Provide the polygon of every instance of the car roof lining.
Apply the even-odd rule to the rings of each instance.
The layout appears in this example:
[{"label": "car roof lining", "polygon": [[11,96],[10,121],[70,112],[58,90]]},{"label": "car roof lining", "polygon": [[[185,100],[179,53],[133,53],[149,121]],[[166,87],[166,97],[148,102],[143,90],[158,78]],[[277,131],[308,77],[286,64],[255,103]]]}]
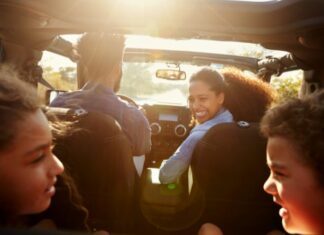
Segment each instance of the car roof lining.
[{"label": "car roof lining", "polygon": [[90,3],[86,0],[36,0],[30,1],[8,0],[1,0],[0,5],[1,18],[0,25],[0,37],[6,40],[32,48],[40,50],[46,49],[58,35],[68,33],[80,33],[88,31],[104,31],[112,33],[139,34],[178,39],[193,38],[249,42],[259,43],[268,49],[277,49],[289,51],[306,64],[319,67],[324,48],[324,2],[304,0],[276,1],[258,2],[211,0],[165,0],[164,4],[168,7],[160,7],[158,11],[153,11],[156,1],[147,1],[148,5],[133,11],[131,15],[125,6],[131,2],[125,1],[119,5],[115,3],[124,1],[98,0]]}]

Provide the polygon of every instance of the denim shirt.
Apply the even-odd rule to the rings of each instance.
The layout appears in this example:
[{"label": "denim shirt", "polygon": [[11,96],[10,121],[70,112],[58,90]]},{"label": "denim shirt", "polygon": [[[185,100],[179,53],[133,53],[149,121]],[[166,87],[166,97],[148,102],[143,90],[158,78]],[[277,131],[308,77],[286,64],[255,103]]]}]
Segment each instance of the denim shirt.
[{"label": "denim shirt", "polygon": [[112,89],[106,87],[100,84],[92,83],[89,82],[80,90],[63,94],[55,98],[50,105],[54,107],[77,108],[82,108],[90,112],[100,112],[112,116],[121,126],[124,132],[131,142],[134,156],[142,155],[149,152],[151,147],[151,131],[148,120],[142,112],[135,107],[123,101],[114,93]]},{"label": "denim shirt", "polygon": [[177,178],[189,167],[193,151],[195,147],[198,142],[207,132],[210,128],[218,124],[223,123],[228,123],[233,122],[233,117],[231,113],[226,109],[222,108],[215,116],[215,117],[197,126],[192,129],[189,136],[185,140],[178,148],[172,156],[167,160],[165,164],[161,167],[159,175],[160,182],[165,184],[170,183],[176,182]]}]

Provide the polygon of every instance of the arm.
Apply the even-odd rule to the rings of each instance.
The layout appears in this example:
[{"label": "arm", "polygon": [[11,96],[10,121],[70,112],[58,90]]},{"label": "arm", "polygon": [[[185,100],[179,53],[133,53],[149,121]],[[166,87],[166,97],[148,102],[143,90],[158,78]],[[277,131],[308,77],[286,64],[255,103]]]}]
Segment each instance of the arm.
[{"label": "arm", "polygon": [[133,155],[140,156],[138,155],[143,155],[149,152],[151,148],[151,131],[148,120],[147,119],[143,113],[139,110],[137,108],[128,106],[123,114],[123,129],[126,134],[130,140],[132,145],[133,153]]},{"label": "arm", "polygon": [[201,131],[198,131],[191,133],[187,138],[179,147],[176,151],[166,162],[162,167],[160,170],[159,178],[161,183],[166,184],[176,182],[177,180],[189,166],[191,161],[192,154],[196,145],[201,138],[202,138],[205,133],[206,132]]}]

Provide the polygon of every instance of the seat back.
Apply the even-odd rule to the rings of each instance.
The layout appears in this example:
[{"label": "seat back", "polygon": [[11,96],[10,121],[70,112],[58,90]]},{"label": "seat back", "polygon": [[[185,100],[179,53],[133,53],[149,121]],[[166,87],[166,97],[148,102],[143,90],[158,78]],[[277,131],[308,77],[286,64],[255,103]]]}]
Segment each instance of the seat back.
[{"label": "seat back", "polygon": [[198,144],[194,152],[192,163],[193,172],[199,186],[203,190],[205,197],[205,210],[202,217],[202,222],[211,222],[216,224],[223,230],[224,234],[265,234],[271,230],[281,228],[280,220],[277,206],[273,203],[272,198],[263,191],[263,184],[268,176],[269,172],[266,163],[266,140],[259,133],[259,129],[257,124],[251,124],[243,122],[216,125],[210,130]]},{"label": "seat back", "polygon": [[136,188],[139,180],[133,163],[131,147],[130,143],[118,124],[112,117],[99,113],[82,113],[82,115],[70,115],[74,112],[65,112],[65,115],[60,115],[60,119],[74,119],[72,130],[69,134],[64,137],[58,139],[55,147],[54,152],[64,164],[66,169],[74,179],[84,201],[85,205],[89,211],[89,221],[91,227],[99,229],[105,229],[111,232],[127,232],[132,231],[134,225],[136,196]]}]

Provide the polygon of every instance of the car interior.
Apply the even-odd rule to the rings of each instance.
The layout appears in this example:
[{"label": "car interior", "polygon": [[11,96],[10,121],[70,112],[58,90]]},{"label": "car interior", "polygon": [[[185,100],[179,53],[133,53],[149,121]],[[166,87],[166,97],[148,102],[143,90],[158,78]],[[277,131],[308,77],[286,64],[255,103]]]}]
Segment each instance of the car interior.
[{"label": "car interior", "polygon": [[[299,92],[302,97],[324,88],[324,2],[319,0],[246,1],[232,0],[157,0],[153,1],[99,0],[92,2],[81,0],[29,0],[25,1],[11,0],[1,0],[0,5],[0,64],[12,63],[17,70],[27,72],[29,81],[34,85],[46,87],[46,93],[44,97],[45,111],[48,115],[54,115],[61,121],[72,121],[74,130],[71,134],[58,140],[54,151],[74,179],[88,209],[90,227],[107,230],[112,234],[196,234],[202,223],[211,222],[220,226],[225,234],[266,234],[273,230],[282,230],[277,207],[263,190],[262,186],[269,172],[265,163],[266,153],[266,140],[260,135],[258,123],[250,123],[243,119],[230,124],[223,124],[212,127],[195,148],[191,166],[175,184],[160,184],[158,177],[159,167],[178,147],[191,131],[191,115],[187,103],[187,89],[188,79],[194,70],[207,66],[218,69],[233,65],[269,83],[273,77],[295,70],[302,70],[302,83]],[[129,103],[143,109],[150,124],[152,135],[152,150],[146,155],[142,172],[138,173],[134,164],[130,143],[120,127],[112,117],[80,109],[53,108],[47,106],[54,97],[69,90],[56,88],[44,77],[44,70],[39,63],[43,53],[47,51],[67,58],[77,66],[74,81],[78,90],[85,84],[84,78],[77,72],[80,68],[71,42],[64,35],[80,35],[86,32],[103,32],[129,35],[141,35],[164,39],[186,40],[190,39],[231,42],[256,43],[266,49],[284,52],[259,58],[251,56],[179,49],[148,48],[144,46],[126,47],[123,60],[125,69],[119,97]],[[165,96],[177,101],[165,100]],[[151,88],[145,90],[144,84]]]}]

